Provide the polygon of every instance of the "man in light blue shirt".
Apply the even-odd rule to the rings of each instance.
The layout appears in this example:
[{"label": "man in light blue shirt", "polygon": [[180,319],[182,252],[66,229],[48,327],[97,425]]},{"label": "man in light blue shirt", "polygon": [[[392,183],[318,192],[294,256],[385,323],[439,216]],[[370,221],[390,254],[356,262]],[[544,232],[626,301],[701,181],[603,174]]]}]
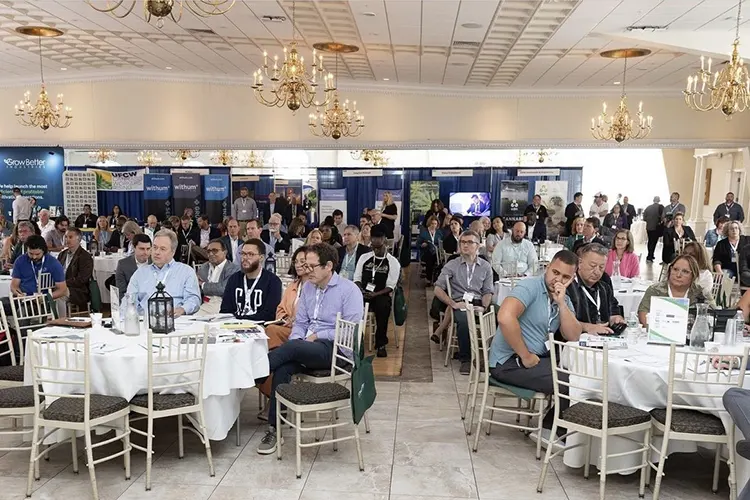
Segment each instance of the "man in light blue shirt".
[{"label": "man in light blue shirt", "polygon": [[492,254],[492,267],[499,276],[518,275],[531,275],[535,272],[538,262],[536,251],[532,242],[525,238],[526,232],[526,225],[522,222],[517,222],[513,225],[511,238],[504,238],[495,248]]},{"label": "man in light blue shirt", "polygon": [[172,231],[164,229],[157,232],[154,238],[152,250],[152,264],[140,267],[132,276],[127,289],[127,294],[135,294],[139,311],[148,311],[148,300],[156,291],[156,286],[158,282],[164,283],[166,292],[174,299],[174,317],[193,314],[198,311],[202,301],[201,294],[196,273],[190,266],[177,262],[173,258],[178,245],[177,235]]}]

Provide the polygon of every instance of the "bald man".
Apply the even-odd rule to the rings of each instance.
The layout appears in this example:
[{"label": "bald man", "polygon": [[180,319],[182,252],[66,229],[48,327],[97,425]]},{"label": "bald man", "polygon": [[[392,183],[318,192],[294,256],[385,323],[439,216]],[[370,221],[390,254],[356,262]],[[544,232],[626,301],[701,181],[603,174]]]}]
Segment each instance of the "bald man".
[{"label": "bald man", "polygon": [[537,266],[537,255],[533,243],[529,240],[525,238],[526,232],[526,224],[522,221],[518,221],[513,225],[511,238],[504,238],[495,248],[492,254],[492,266],[499,276],[530,276],[534,274]]}]

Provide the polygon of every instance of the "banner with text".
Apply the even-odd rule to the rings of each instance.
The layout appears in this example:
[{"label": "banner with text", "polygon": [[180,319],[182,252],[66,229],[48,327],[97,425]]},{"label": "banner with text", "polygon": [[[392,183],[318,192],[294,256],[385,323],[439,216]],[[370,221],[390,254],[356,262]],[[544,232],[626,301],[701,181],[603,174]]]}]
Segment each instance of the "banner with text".
[{"label": "banner with text", "polygon": [[501,181],[501,214],[506,224],[523,220],[525,210],[528,204],[528,197],[529,185],[528,181]]},{"label": "banner with text", "polygon": [[174,215],[181,216],[186,208],[192,208],[194,212],[195,217],[201,216],[201,208],[203,200],[201,188],[201,174],[191,173],[189,174],[176,174],[172,175],[173,196],[174,202]]},{"label": "banner with text", "polygon": [[546,207],[549,216],[546,221],[548,235],[548,239],[555,241],[556,235],[563,234],[561,227],[563,227],[566,219],[564,214],[567,203],[568,181],[535,181],[535,193],[540,195],[542,205]]},{"label": "banner with text", "polygon": [[205,213],[209,217],[209,221],[214,224],[223,221],[223,219],[231,214],[230,187],[229,175],[210,174],[203,177],[204,185]]},{"label": "banner with text", "polygon": [[144,193],[144,213],[147,215],[152,215],[156,216],[158,221],[163,221],[173,215],[171,199],[172,195],[172,176],[167,174],[144,174],[144,181],[145,188]]},{"label": "banner with text", "polygon": [[12,214],[13,188],[17,186],[25,197],[35,197],[39,206],[46,209],[51,206],[62,207],[64,202],[62,177],[64,168],[64,148],[31,148],[0,148],[0,190],[2,194],[3,214],[11,220]]},{"label": "banner with text", "polygon": [[[328,216],[332,215],[333,211],[337,209],[342,211],[344,215],[343,222],[347,224],[347,189],[320,189],[319,213],[323,219]],[[355,222],[358,224],[359,220]]]},{"label": "banner with text", "polygon": [[117,172],[95,169],[88,169],[88,171],[96,174],[97,190],[104,191],[144,191],[144,169],[122,172]]}]

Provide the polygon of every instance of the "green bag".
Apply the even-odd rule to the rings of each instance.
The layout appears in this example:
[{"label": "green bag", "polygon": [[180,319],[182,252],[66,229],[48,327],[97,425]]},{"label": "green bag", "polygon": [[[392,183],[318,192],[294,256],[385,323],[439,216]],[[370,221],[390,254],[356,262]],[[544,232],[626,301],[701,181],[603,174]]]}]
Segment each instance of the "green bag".
[{"label": "green bag", "polygon": [[406,321],[408,309],[402,285],[398,285],[394,293],[394,301],[393,305],[394,311],[393,313],[394,317],[394,321],[397,326],[403,326]]},{"label": "green bag", "polygon": [[373,405],[377,395],[376,391],[374,373],[372,363],[375,356],[364,357],[364,347],[358,345],[358,340],[355,338],[352,373],[351,378],[351,404],[353,420],[355,424],[359,424],[367,410]]},{"label": "green bag", "polygon": [[97,281],[92,278],[89,283],[89,287],[91,299],[90,300],[91,307],[91,311],[97,313],[101,312],[101,295],[99,287]]}]

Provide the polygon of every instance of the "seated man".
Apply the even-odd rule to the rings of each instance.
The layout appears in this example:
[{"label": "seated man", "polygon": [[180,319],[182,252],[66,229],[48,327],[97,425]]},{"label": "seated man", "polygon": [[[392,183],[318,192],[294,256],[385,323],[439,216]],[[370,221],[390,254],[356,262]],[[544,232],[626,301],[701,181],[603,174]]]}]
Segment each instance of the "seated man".
[{"label": "seated man", "polygon": [[524,222],[519,221],[513,225],[511,237],[505,237],[495,248],[492,255],[492,267],[500,277],[507,276],[521,276],[525,275],[530,276],[535,272],[538,260],[535,248],[531,241],[525,238],[526,232],[526,226]]},{"label": "seated man", "polygon": [[158,223],[157,218],[153,215],[148,215],[147,222],[143,229],[143,233],[146,234],[153,242],[154,235],[161,229]]},{"label": "seated man", "polygon": [[[492,343],[489,359],[490,374],[497,381],[547,394],[553,394],[553,376],[547,344],[549,332],[555,332],[559,329],[565,339],[571,341],[577,341],[582,330],[566,290],[575,278],[578,259],[575,254],[567,250],[560,250],[553,258],[543,275],[521,280],[501,305],[498,314],[498,329]],[[545,429],[551,429],[554,412],[547,412],[544,424]],[[568,400],[561,399],[560,412],[567,408]],[[567,391],[566,386],[560,385],[560,390]],[[560,375],[562,381],[567,382],[567,377]]]},{"label": "seated man", "polygon": [[65,235],[69,226],[69,219],[64,216],[56,218],[55,225],[55,229],[48,232],[44,238],[49,252],[58,252],[62,250],[64,246]]},{"label": "seated man", "polygon": [[291,247],[291,242],[287,233],[281,231],[282,216],[278,213],[274,213],[269,217],[268,228],[261,231],[261,237],[262,241],[272,247],[275,252],[289,252]]},{"label": "seated man", "polygon": [[584,332],[593,333],[611,334],[613,332],[610,326],[619,323],[625,323],[624,319],[619,313],[619,304],[615,296],[611,281],[604,271],[608,253],[606,248],[596,243],[591,243],[580,248],[577,275],[573,282],[567,289],[567,294],[573,305],[576,316],[581,325]]},{"label": "seated man", "polygon": [[[277,443],[276,434],[276,389],[280,384],[289,383],[294,375],[306,369],[319,370],[330,369],[333,357],[333,343],[335,336],[336,319],[339,312],[343,320],[358,323],[362,320],[364,305],[361,293],[353,282],[342,279],[335,271],[337,264],[337,251],[328,244],[315,244],[307,249],[306,256],[307,266],[310,272],[298,302],[296,316],[288,342],[273,350],[268,354],[272,383],[269,406],[269,428],[256,451],[261,454],[271,454],[275,452]],[[268,378],[255,381],[261,384]]]},{"label": "seated man", "polygon": [[201,303],[201,295],[196,274],[190,266],[177,262],[173,258],[177,248],[177,236],[171,230],[161,230],[156,234],[152,248],[152,258],[153,264],[140,267],[133,275],[128,285],[127,292],[131,296],[135,295],[139,311],[147,312],[148,308],[148,300],[156,291],[156,286],[159,281],[165,285],[165,291],[172,296],[174,303],[174,317],[193,314],[198,311]]},{"label": "seated man", "polygon": [[364,301],[370,304],[369,310],[374,313],[376,321],[375,344],[378,357],[387,357],[386,346],[388,342],[387,332],[392,302],[392,293],[396,286],[401,274],[400,262],[392,255],[386,251],[385,240],[385,233],[380,226],[372,229],[371,240],[372,252],[365,254],[358,260],[353,281],[362,291]]},{"label": "seated man", "polygon": [[[452,309],[456,325],[459,347],[458,358],[461,364],[460,373],[468,375],[470,371],[470,362],[471,358],[469,333],[464,302],[470,302],[479,310],[487,309],[490,305],[494,288],[492,270],[490,263],[483,259],[478,258],[478,250],[480,242],[480,236],[474,231],[468,230],[463,232],[459,238],[460,258],[453,259],[445,264],[435,284],[434,295],[444,306],[448,306]],[[447,291],[448,283],[450,283],[452,295],[448,296]]]},{"label": "seated man", "polygon": [[117,251],[121,248],[125,254],[129,255],[133,253],[133,249],[132,240],[136,234],[142,234],[142,230],[135,221],[128,221],[122,226],[119,238],[114,241],[114,232],[110,240],[110,251]]},{"label": "seated man", "polygon": [[66,244],[67,248],[60,253],[57,258],[65,270],[65,279],[69,293],[66,300],[60,302],[58,309],[60,313],[58,317],[65,317],[67,313],[64,302],[68,301],[80,310],[86,310],[91,297],[89,285],[93,274],[94,262],[90,253],[81,248],[82,232],[77,227],[71,227],[66,233]]},{"label": "seated man", "polygon": [[272,272],[264,271],[263,266],[264,255],[263,254],[264,244],[261,240],[253,238],[245,241],[241,249],[241,261],[240,270],[230,276],[225,288],[221,305],[220,313],[233,313],[237,319],[270,321],[275,319],[275,314],[282,297],[282,285],[280,279]]},{"label": "seated man", "polygon": [[598,236],[599,229],[601,224],[598,217],[590,217],[585,220],[583,231],[583,238],[576,241],[572,247],[572,251],[577,254],[580,247],[590,243],[597,243],[607,248],[607,245],[603,239]]},{"label": "seated man", "polygon": [[219,230],[211,226],[208,218],[205,214],[198,217],[199,239],[199,244],[192,246],[192,257],[197,262],[204,262],[208,260],[207,248],[210,241],[221,238],[221,234]]},{"label": "seated man", "polygon": [[240,256],[240,252],[243,241],[240,235],[240,227],[238,221],[232,217],[227,218],[227,235],[221,238],[227,251],[227,260],[237,263],[238,266],[241,261]]},{"label": "seated man", "polygon": [[28,221],[24,221],[19,223],[18,224],[18,242],[11,251],[9,263],[13,264],[19,256],[25,254],[27,250],[26,243],[27,240],[30,236],[35,234],[32,223]]},{"label": "seated man", "polygon": [[343,234],[347,226],[347,225],[343,220],[343,212],[339,209],[335,209],[332,214],[334,220],[334,224],[339,233]]},{"label": "seated man", "polygon": [[336,271],[344,278],[353,281],[356,268],[360,258],[371,251],[370,248],[359,243],[359,239],[360,229],[353,225],[348,225],[343,232],[343,238],[344,246],[338,249],[339,259],[339,267]]},{"label": "seated man", "polygon": [[13,267],[10,291],[13,296],[33,295],[39,291],[37,286],[40,275],[44,273],[49,273],[54,284],[51,293],[52,299],[58,299],[68,295],[68,289],[65,279],[65,271],[59,261],[48,254],[47,245],[43,238],[38,235],[30,235],[26,242],[27,253],[18,257]]},{"label": "seated man", "polygon": [[112,232],[108,240],[105,244],[105,252],[117,252],[118,249],[124,247],[125,241],[123,230],[124,225],[128,222],[126,217],[121,215],[116,218],[115,223],[115,228]]},{"label": "seated man", "polygon": [[[259,219],[252,219],[246,222],[246,241],[250,239],[258,239],[262,241],[261,236],[262,228]],[[264,264],[267,271],[274,273],[275,271],[275,255],[273,247],[270,244],[263,242],[265,247]]]},{"label": "seated man", "polygon": [[534,243],[544,243],[547,237],[547,229],[545,223],[537,218],[537,214],[534,212],[526,213],[526,237]]},{"label": "seated man", "polygon": [[120,300],[126,293],[131,278],[138,269],[151,263],[150,259],[151,255],[152,241],[147,234],[138,234],[133,237],[132,243],[134,248],[134,253],[118,261],[115,274],[115,284],[119,291]]},{"label": "seated man", "polygon": [[55,225],[53,220],[50,219],[50,212],[46,209],[42,209],[39,213],[39,220],[37,223],[41,234],[44,238],[47,232],[54,230]]},{"label": "seated man", "polygon": [[96,226],[97,215],[92,213],[90,204],[85,204],[83,208],[83,213],[78,216],[75,221],[74,226],[77,228],[95,228]]},{"label": "seated man", "polygon": [[219,312],[226,286],[229,278],[240,270],[240,266],[232,262],[227,259],[227,253],[222,238],[211,240],[207,247],[208,262],[203,264],[197,271],[198,278],[200,287],[203,293],[204,298],[200,310],[200,314],[215,314]]}]

